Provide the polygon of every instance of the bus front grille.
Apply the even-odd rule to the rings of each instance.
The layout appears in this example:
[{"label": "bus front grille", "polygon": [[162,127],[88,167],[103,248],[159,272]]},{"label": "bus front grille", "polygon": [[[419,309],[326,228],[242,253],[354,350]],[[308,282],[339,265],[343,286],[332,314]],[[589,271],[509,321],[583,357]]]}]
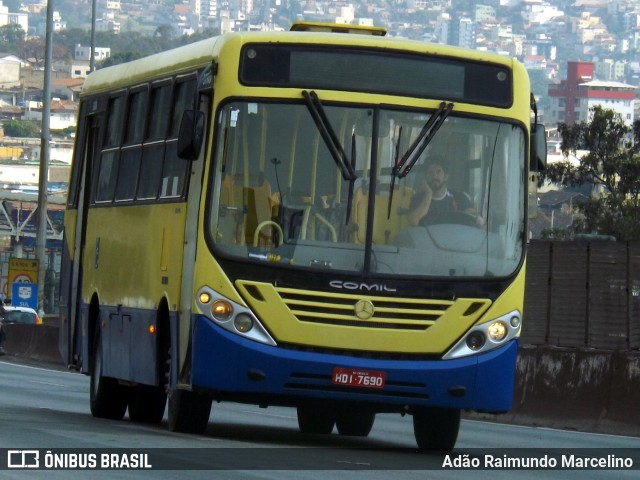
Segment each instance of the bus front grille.
[{"label": "bus front grille", "polygon": [[438,320],[454,302],[443,300],[430,300],[410,298],[399,298],[351,294],[319,292],[276,287],[277,292],[283,302],[299,322],[381,329],[408,330],[426,330]]}]

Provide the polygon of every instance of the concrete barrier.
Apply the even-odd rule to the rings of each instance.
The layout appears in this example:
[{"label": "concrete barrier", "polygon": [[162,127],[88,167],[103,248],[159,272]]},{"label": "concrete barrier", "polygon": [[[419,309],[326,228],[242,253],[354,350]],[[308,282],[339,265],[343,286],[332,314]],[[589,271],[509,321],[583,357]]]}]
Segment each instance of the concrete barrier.
[{"label": "concrete barrier", "polygon": [[54,364],[63,364],[62,358],[58,349],[58,336],[59,330],[58,326],[49,325],[45,324],[41,325],[30,325],[12,324],[10,325],[4,325],[6,336],[6,340],[3,345],[5,351],[5,355],[23,357]]},{"label": "concrete barrier", "polygon": [[467,418],[490,420],[497,422],[623,435],[640,436],[640,351],[611,351],[540,346],[522,346],[519,351],[513,407],[509,413],[500,415],[468,414]]}]

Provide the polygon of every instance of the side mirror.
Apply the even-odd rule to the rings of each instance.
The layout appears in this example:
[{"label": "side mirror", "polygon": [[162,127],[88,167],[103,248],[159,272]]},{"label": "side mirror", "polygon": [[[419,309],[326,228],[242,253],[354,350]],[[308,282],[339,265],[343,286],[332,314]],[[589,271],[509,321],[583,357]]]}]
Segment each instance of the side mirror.
[{"label": "side mirror", "polygon": [[528,178],[528,215],[529,219],[533,219],[537,217],[538,207],[538,190],[539,172],[545,170],[547,161],[547,152],[546,133],[544,125],[534,123],[531,127],[530,162],[530,170]]},{"label": "side mirror", "polygon": [[532,125],[531,130],[530,166],[531,172],[537,172],[545,170],[547,161],[547,152],[546,133],[544,125],[536,123]]},{"label": "side mirror", "polygon": [[197,110],[185,110],[181,120],[177,145],[177,153],[178,157],[187,160],[195,160],[199,157],[204,136],[204,113]]}]

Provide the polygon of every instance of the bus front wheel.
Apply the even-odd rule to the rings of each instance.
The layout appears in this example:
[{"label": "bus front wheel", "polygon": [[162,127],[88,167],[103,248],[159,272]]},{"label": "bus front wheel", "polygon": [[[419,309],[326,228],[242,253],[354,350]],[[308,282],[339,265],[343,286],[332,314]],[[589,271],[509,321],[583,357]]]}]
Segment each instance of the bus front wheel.
[{"label": "bus front wheel", "polygon": [[132,388],[128,404],[130,420],[135,422],[155,424],[162,422],[164,414],[166,402],[166,394],[163,387],[143,385],[138,385]]},{"label": "bus front wheel", "polygon": [[338,431],[341,435],[365,437],[368,436],[374,424],[376,413],[371,411],[365,410],[346,409],[346,410],[340,412],[336,419],[336,426]]},{"label": "bus front wheel", "polygon": [[123,418],[127,408],[128,398],[128,391],[127,387],[120,385],[116,379],[103,376],[103,369],[102,346],[100,328],[97,328],[94,340],[93,353],[91,364],[90,393],[90,408],[91,412],[94,417],[113,419],[119,420]]},{"label": "bus front wheel", "polygon": [[211,411],[212,400],[210,397],[190,391],[177,389],[173,389],[169,392],[168,399],[168,418],[169,430],[178,432],[200,434],[204,433],[207,427]]},{"label": "bus front wheel", "polygon": [[335,415],[331,410],[320,407],[316,407],[309,405],[297,407],[297,416],[299,429],[302,433],[317,434],[321,434],[325,435],[331,433],[335,424]]},{"label": "bus front wheel", "polygon": [[436,408],[420,408],[413,413],[413,418],[414,432],[417,444],[420,449],[427,450],[450,451],[454,448],[459,431],[461,411],[458,409]]}]

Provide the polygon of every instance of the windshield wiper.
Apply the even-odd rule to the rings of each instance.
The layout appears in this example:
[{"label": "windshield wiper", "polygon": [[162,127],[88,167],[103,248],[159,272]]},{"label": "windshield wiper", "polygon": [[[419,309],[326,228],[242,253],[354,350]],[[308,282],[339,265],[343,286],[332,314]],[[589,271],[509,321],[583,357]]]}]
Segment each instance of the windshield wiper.
[{"label": "windshield wiper", "polygon": [[357,176],[354,169],[345,152],[328,118],[321,102],[317,95],[314,91],[308,92],[305,89],[302,94],[306,101],[307,107],[330,153],[336,164],[340,168],[343,180],[352,182],[356,180]]},{"label": "windshield wiper", "polygon": [[[348,195],[347,204],[346,217],[345,224],[348,225],[352,211],[352,205],[354,194],[355,178],[349,181]],[[349,165],[355,176],[356,148],[356,142],[355,125],[352,130],[351,143],[351,161]]]},{"label": "windshield wiper", "polygon": [[390,218],[396,177],[401,178],[406,177],[444,122],[454,107],[453,103],[448,103],[442,102],[439,108],[428,120],[423,127],[419,135],[410,146],[398,162],[400,140],[402,133],[402,128],[400,127],[395,155],[394,166],[391,173],[392,177],[390,188],[388,210],[388,218]]},{"label": "windshield wiper", "polygon": [[406,177],[431,141],[454,107],[453,103],[448,103],[442,102],[439,108],[429,119],[423,127],[420,133],[416,139],[405,153],[399,163],[395,165],[392,171],[392,175],[401,178]]},{"label": "windshield wiper", "polygon": [[397,175],[396,168],[398,167],[400,152],[400,147],[402,135],[402,131],[403,127],[401,125],[398,130],[398,137],[396,143],[394,157],[394,166],[392,170],[392,176],[390,185],[389,198],[388,206],[387,219],[390,219],[391,214],[393,197],[396,177]]}]

